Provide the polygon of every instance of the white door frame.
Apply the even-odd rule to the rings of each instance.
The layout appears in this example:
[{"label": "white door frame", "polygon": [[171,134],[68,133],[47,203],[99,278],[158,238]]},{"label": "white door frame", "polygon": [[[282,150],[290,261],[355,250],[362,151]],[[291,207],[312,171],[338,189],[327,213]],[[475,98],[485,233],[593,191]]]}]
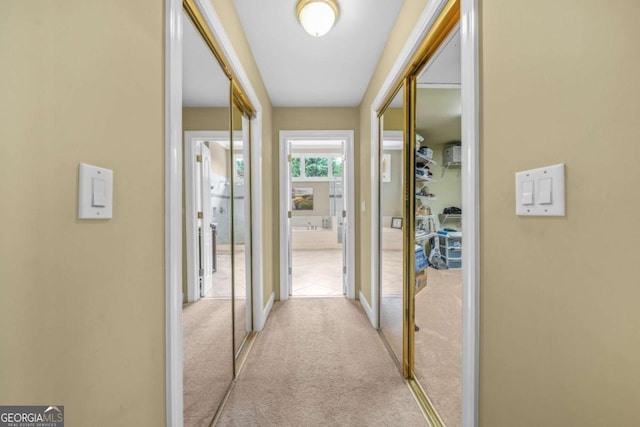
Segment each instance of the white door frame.
[{"label": "white door frame", "polygon": [[[229,141],[230,135],[228,131],[184,131],[184,146],[185,162],[184,160],[185,195],[186,253],[187,279],[187,301],[192,302],[196,301],[200,298],[198,292],[199,291],[197,271],[198,271],[198,243],[196,238],[197,234],[196,208],[195,203],[197,197],[195,183],[196,178],[195,161],[189,161],[189,159],[194,159],[196,154],[195,149],[197,143],[207,141]],[[242,132],[233,131],[233,139],[236,140],[242,137]],[[248,230],[246,230],[248,236]]]},{"label": "white door frame", "polygon": [[[465,236],[463,243],[464,260],[462,294],[462,416],[461,425],[465,427],[478,426],[479,330],[480,252],[480,219],[479,104],[479,18],[477,0],[461,0],[461,67],[462,129],[462,209],[464,213],[462,223]],[[380,222],[378,209],[379,203],[378,183],[379,177],[379,126],[377,114],[394,83],[398,80],[422,41],[448,0],[433,0],[427,4],[408,40],[374,100],[370,113],[371,121],[371,214],[372,218],[371,237],[371,260],[377,260],[380,246],[380,230],[374,225]],[[379,271],[377,262],[372,262],[371,271],[372,300],[368,312],[372,326],[377,327],[379,320]]]},{"label": "white door frame", "polygon": [[[183,349],[182,322],[182,102],[182,45],[183,41],[182,24],[182,0],[165,0],[165,338],[166,360],[166,427],[183,427]],[[252,148],[251,153],[251,183],[254,190],[251,195],[252,211],[252,264],[254,330],[262,330],[271,305],[263,306],[263,268],[261,254],[263,250],[262,229],[262,149],[262,106],[210,0],[194,0],[222,50],[221,54],[227,59],[238,80],[256,111],[256,115],[251,121]]]},{"label": "white door frame", "polygon": [[347,279],[347,298],[355,300],[355,229],[354,225],[355,213],[354,186],[354,130],[333,130],[299,131],[283,130],[279,132],[280,146],[280,186],[280,301],[288,300],[289,278],[288,272],[290,266],[289,257],[288,220],[287,215],[290,197],[289,178],[287,171],[288,141],[292,139],[307,140],[320,140],[341,139],[345,141],[345,150],[347,158],[343,172],[344,179],[343,186],[343,194],[347,196],[345,200],[347,219]]}]

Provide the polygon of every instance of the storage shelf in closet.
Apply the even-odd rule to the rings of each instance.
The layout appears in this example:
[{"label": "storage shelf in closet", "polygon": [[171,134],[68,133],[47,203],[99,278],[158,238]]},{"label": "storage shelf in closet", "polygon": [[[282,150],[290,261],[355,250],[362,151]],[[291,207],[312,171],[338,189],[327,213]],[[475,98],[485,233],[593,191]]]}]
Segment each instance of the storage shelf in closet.
[{"label": "storage shelf in closet", "polygon": [[437,165],[437,162],[423,155],[419,152],[416,152],[416,158],[420,160],[428,163],[432,165]]},{"label": "storage shelf in closet", "polygon": [[437,182],[436,180],[427,176],[421,176],[416,174],[416,179],[423,181],[432,182]]}]

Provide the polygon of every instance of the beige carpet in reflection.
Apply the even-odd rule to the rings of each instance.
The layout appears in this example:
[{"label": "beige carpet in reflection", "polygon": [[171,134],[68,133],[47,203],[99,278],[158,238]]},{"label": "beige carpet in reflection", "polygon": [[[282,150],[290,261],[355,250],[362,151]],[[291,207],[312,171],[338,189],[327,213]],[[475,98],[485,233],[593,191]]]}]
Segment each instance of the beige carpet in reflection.
[{"label": "beige carpet in reflection", "polygon": [[416,296],[416,324],[421,328],[415,335],[415,369],[416,377],[424,388],[446,426],[451,427],[460,426],[461,419],[461,352],[462,318],[462,281],[461,270],[437,270],[429,267],[428,274],[427,287]]},{"label": "beige carpet in reflection", "polygon": [[183,307],[184,361],[183,379],[184,391],[184,426],[189,427],[209,426],[212,419],[232,380],[233,370],[232,359],[231,316],[231,299],[219,299],[203,298],[198,301]]},{"label": "beige carpet in reflection", "polygon": [[[235,294],[235,335],[236,351],[239,349],[248,334],[247,329],[251,329],[247,321],[247,301],[246,266],[245,249],[244,245],[236,245],[234,257],[234,263],[235,269],[234,274],[235,286],[234,290]],[[217,255],[217,269],[213,276],[213,285],[211,289],[204,297],[225,298],[231,298],[231,283],[232,277],[231,264],[231,255],[230,248],[224,245],[219,245]]]},{"label": "beige carpet in reflection", "polygon": [[[420,329],[415,335],[415,372],[417,377],[447,427],[456,427],[460,425],[461,409],[461,337],[462,333],[461,270],[439,270],[428,268],[428,286],[416,296],[416,323]],[[382,254],[382,294],[380,311],[382,331],[398,360],[402,360],[402,252],[397,250],[384,250]]]},{"label": "beige carpet in reflection", "polygon": [[358,303],[341,298],[305,298],[276,303],[264,331],[258,335],[244,367],[217,424],[227,426],[414,426],[428,425],[377,333],[371,326]]}]

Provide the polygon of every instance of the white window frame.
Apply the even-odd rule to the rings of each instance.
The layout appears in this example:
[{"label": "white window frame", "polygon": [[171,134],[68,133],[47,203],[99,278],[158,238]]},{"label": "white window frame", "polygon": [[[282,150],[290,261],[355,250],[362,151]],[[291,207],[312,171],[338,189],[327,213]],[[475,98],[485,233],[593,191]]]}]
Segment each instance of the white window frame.
[{"label": "white window frame", "polygon": [[[292,181],[316,181],[324,182],[342,180],[342,175],[338,176],[333,176],[333,165],[332,158],[342,158],[342,153],[306,153],[302,152],[292,154],[292,159],[299,158],[300,160],[300,177],[291,177]],[[305,170],[305,158],[328,158],[328,177],[307,177]]]}]

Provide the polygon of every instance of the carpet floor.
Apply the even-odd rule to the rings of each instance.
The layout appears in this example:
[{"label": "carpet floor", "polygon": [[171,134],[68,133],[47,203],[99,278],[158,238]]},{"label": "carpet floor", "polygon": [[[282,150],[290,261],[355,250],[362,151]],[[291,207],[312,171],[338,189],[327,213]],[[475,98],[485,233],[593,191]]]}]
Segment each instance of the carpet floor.
[{"label": "carpet floor", "polygon": [[[461,411],[461,350],[462,328],[462,270],[437,270],[429,267],[427,274],[427,287],[416,295],[415,306],[416,315],[415,320],[420,329],[415,335],[415,374],[445,425],[453,427],[460,425]],[[384,250],[382,256],[382,290],[380,311],[382,331],[398,360],[402,360],[402,344],[403,332],[402,315],[403,309],[402,286],[402,251],[394,250]]]},{"label": "carpet floor", "polygon": [[233,365],[231,327],[231,300],[203,298],[198,301],[183,307],[184,359],[183,377],[184,397],[184,426],[189,427],[209,426],[233,378]]},{"label": "carpet floor", "polygon": [[415,333],[415,364],[414,369],[416,377],[423,387],[447,427],[458,427],[461,422],[461,350],[462,328],[462,281],[461,270],[437,270],[429,267],[428,274],[427,287],[416,296],[415,306],[416,312],[416,324],[420,327],[420,331]]},{"label": "carpet floor", "polygon": [[426,426],[427,422],[377,333],[371,326],[359,304],[343,298],[314,298],[310,299],[292,299],[283,303],[276,303],[265,328],[257,337],[243,369],[219,419],[219,426]]}]

